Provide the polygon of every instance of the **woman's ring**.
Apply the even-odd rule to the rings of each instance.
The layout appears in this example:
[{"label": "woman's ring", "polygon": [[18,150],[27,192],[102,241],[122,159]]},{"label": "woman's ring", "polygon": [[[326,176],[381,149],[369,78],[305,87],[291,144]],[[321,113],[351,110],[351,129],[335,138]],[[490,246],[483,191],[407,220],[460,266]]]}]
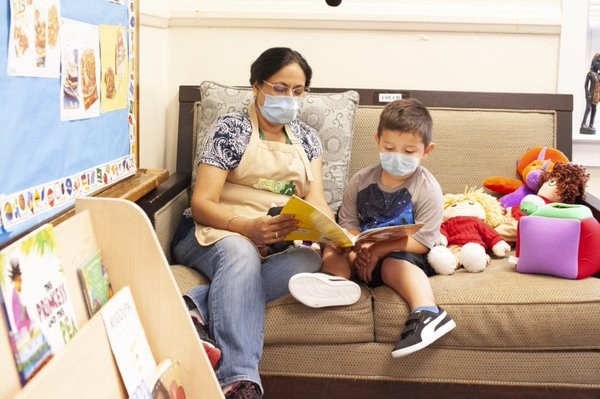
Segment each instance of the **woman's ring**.
[{"label": "woman's ring", "polygon": [[275,232],[275,238],[278,239],[278,232]]}]

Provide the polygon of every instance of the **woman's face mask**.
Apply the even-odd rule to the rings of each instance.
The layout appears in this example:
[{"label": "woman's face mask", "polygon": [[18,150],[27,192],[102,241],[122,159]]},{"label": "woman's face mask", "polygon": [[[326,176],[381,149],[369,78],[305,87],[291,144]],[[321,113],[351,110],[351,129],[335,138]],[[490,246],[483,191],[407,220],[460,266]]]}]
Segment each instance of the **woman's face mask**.
[{"label": "woman's face mask", "polygon": [[408,175],[415,171],[420,162],[420,158],[393,152],[380,152],[380,161],[383,169],[387,172],[394,176],[400,177]]},{"label": "woman's face mask", "polygon": [[266,120],[275,125],[280,125],[288,124],[297,117],[302,106],[302,98],[289,96],[275,96],[264,94],[265,100],[264,104],[258,107],[262,115]]}]

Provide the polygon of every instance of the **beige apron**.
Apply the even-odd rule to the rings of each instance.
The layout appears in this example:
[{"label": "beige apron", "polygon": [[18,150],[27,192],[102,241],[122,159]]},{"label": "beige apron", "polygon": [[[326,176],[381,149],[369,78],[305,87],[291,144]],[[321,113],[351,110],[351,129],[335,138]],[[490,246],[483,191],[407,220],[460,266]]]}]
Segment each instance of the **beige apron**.
[{"label": "beige apron", "polygon": [[[261,140],[259,135],[258,122],[255,105],[251,105],[248,111],[252,126],[252,131],[249,143],[237,168],[230,171],[224,184],[219,203],[234,214],[249,218],[265,216],[269,207],[283,205],[290,197],[280,193],[287,188],[289,183],[293,184],[296,189],[295,195],[303,197],[307,194],[313,177],[309,160],[300,142],[292,133],[290,129],[286,124],[285,128],[291,144]],[[201,245],[210,245],[227,236],[240,234],[229,231],[206,226],[196,223],[195,230],[196,238]]]}]

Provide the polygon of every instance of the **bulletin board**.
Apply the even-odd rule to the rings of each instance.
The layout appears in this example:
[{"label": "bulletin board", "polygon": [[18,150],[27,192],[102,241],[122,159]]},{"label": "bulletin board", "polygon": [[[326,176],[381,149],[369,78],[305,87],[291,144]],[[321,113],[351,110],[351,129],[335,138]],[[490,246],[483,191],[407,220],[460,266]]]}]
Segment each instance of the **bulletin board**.
[{"label": "bulletin board", "polygon": [[137,124],[136,43],[137,5],[134,0],[7,0],[0,3],[0,244],[15,235],[27,230],[72,206],[76,198],[93,194],[137,172]]}]

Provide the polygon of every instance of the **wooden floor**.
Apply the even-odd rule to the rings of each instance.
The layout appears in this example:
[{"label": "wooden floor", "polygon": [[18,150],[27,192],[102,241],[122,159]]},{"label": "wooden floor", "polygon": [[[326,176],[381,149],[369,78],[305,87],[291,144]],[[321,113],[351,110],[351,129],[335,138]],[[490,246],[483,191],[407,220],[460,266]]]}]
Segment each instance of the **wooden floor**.
[{"label": "wooden floor", "polygon": [[379,398],[440,399],[506,399],[596,399],[600,398],[600,389],[547,388],[471,385],[445,384],[430,384],[364,381],[332,380],[284,377],[262,377],[263,385],[265,392],[264,399],[375,399]]}]

